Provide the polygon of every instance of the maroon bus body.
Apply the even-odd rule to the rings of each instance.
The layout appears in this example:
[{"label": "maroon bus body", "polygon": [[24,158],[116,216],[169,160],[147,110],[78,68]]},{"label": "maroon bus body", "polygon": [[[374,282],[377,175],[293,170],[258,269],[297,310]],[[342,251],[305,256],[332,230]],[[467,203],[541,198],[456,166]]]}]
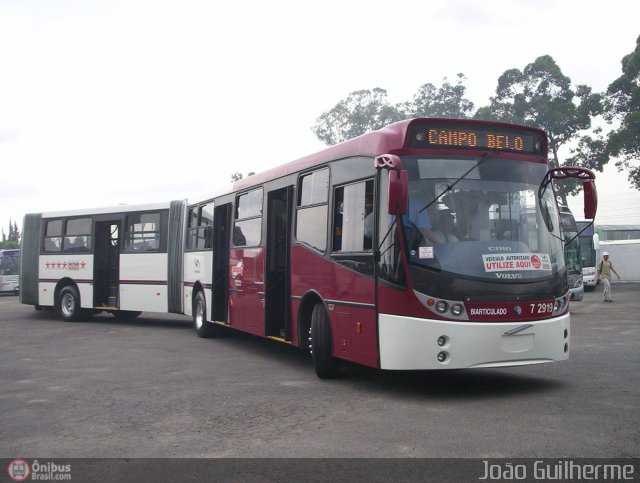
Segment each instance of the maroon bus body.
[{"label": "maroon bus body", "polygon": [[[308,346],[308,334],[300,332],[300,320],[304,311],[302,305],[306,297],[312,296],[323,303],[331,322],[333,353],[336,357],[371,367],[380,367],[377,316],[379,312],[419,318],[447,319],[427,310],[414,295],[410,283],[403,289],[376,283],[375,279],[348,269],[294,240],[290,248],[290,314],[291,326],[290,343],[303,348]],[[448,157],[483,155],[488,149],[469,150],[407,149],[408,136],[411,124],[424,120],[414,119],[399,122],[328,148],[317,153],[235,182],[233,186],[234,193],[242,193],[282,177],[303,173],[314,167],[326,165],[333,161],[356,156],[372,157],[371,176],[375,175],[373,157],[383,154],[425,154]],[[257,248],[231,248],[229,262],[230,326],[262,337],[266,334],[264,305],[265,261],[265,247]],[[541,130],[508,124],[466,120],[464,124],[501,127],[519,128],[542,134],[542,155],[496,152],[495,157],[547,164],[546,136]],[[502,317],[482,315],[470,318],[471,321],[499,321]],[[237,290],[238,277],[242,278],[243,292]],[[243,261],[242,274],[238,273],[238,262]],[[446,123],[453,120],[429,119]],[[468,311],[474,304],[465,304]]]}]

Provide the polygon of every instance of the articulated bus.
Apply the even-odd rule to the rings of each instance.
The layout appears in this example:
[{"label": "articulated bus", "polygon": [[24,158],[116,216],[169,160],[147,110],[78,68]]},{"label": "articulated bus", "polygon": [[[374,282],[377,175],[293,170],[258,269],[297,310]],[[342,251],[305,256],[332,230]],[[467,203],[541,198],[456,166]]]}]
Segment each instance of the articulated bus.
[{"label": "articulated bus", "polygon": [[592,220],[576,220],[577,229],[580,234],[579,239],[580,254],[582,269],[584,289],[588,291],[593,291],[599,282],[597,278],[597,271],[596,267],[598,260],[597,252],[599,249],[599,237],[595,230]]},{"label": "articulated bus", "polygon": [[8,293],[17,294],[19,291],[19,277],[20,255],[20,249],[0,249],[0,293]]},{"label": "articulated bus", "polygon": [[[396,123],[329,148],[318,153],[236,182],[231,192],[199,201],[174,201],[161,206],[118,208],[112,210],[26,215],[24,232],[29,246],[23,249],[23,303],[56,309],[63,318],[72,320],[102,310],[133,317],[143,311],[182,313],[191,316],[198,336],[214,337],[231,328],[311,351],[316,374],[324,378],[337,376],[342,360],[382,369],[444,369],[522,365],[564,360],[569,357],[568,281],[558,207],[552,179],[575,177],[584,182],[586,215],[594,215],[597,203],[593,173],[583,168],[548,169],[546,136],[542,130],[500,123],[441,119],[414,119]],[[82,252],[73,252],[78,236]]]},{"label": "articulated bus", "polygon": [[76,321],[100,311],[106,311],[121,319],[134,318],[144,311],[182,313],[181,301],[182,295],[182,253],[184,201],[148,205],[124,206],[94,210],[79,210],[26,215],[23,230],[23,258],[21,268],[21,303],[35,305],[37,309],[54,308],[63,320]]}]

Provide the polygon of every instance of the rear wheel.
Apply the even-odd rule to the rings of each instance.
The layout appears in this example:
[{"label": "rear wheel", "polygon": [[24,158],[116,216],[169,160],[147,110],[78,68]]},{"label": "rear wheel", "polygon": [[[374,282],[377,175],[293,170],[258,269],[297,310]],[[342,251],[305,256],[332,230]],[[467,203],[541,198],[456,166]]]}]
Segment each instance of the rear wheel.
[{"label": "rear wheel", "polygon": [[310,333],[313,362],[315,371],[318,377],[325,379],[335,378],[339,376],[340,360],[332,356],[332,338],[330,321],[323,305],[317,304],[314,308],[312,314]]},{"label": "rear wheel", "polygon": [[70,286],[63,287],[58,296],[56,307],[57,312],[60,318],[65,321],[79,321],[85,314],[81,308],[80,297],[76,286]]},{"label": "rear wheel", "polygon": [[203,292],[199,291],[196,295],[194,300],[193,315],[193,324],[198,336],[202,338],[207,338],[218,337],[220,329],[211,322],[208,322],[206,318],[206,299]]}]

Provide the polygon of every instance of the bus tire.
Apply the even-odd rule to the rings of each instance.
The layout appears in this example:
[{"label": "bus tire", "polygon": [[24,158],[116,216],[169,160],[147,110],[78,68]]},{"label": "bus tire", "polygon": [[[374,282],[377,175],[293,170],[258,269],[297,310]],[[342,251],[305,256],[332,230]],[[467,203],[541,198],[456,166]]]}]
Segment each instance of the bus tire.
[{"label": "bus tire", "polygon": [[81,320],[84,316],[84,312],[81,308],[81,305],[79,293],[76,287],[72,285],[69,285],[62,288],[58,296],[56,303],[56,310],[60,318],[65,321],[74,322]]},{"label": "bus tire", "polygon": [[331,379],[339,376],[340,360],[336,358],[332,355],[332,338],[330,321],[326,312],[322,304],[316,304],[312,313],[310,333],[311,339],[311,346],[314,369],[318,377],[324,379]]},{"label": "bus tire", "polygon": [[193,314],[193,325],[199,338],[211,338],[219,336],[219,328],[212,323],[207,321],[206,316],[206,299],[202,291],[198,291],[194,299]]},{"label": "bus tire", "polygon": [[132,320],[138,317],[143,312],[139,311],[135,311],[120,310],[113,312],[112,311],[112,315],[116,320],[123,321]]}]

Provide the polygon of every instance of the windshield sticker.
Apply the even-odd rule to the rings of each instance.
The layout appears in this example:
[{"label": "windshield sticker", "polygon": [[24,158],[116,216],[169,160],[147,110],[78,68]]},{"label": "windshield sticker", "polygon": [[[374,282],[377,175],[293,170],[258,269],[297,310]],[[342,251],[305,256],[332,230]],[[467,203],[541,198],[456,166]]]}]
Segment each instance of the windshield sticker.
[{"label": "windshield sticker", "polygon": [[498,254],[482,255],[485,272],[518,271],[551,271],[551,264],[549,254],[516,253],[517,254]]},{"label": "windshield sticker", "polygon": [[434,257],[434,248],[432,247],[419,247],[419,259],[433,259]]}]

